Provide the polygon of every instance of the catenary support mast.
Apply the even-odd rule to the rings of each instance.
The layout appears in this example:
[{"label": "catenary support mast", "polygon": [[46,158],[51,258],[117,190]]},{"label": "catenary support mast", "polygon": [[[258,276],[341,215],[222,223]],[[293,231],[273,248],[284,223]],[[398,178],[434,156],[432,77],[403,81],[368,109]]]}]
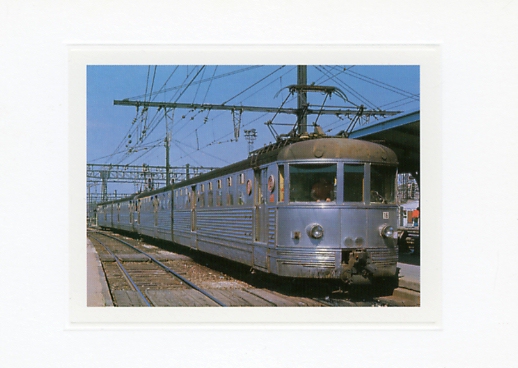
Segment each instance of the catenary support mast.
[{"label": "catenary support mast", "polygon": [[[298,92],[297,117],[298,134],[302,134],[307,132],[307,112],[308,108],[307,95],[306,91],[300,89]],[[307,85],[307,66],[303,65],[299,65],[297,69],[297,84],[300,86]]]}]

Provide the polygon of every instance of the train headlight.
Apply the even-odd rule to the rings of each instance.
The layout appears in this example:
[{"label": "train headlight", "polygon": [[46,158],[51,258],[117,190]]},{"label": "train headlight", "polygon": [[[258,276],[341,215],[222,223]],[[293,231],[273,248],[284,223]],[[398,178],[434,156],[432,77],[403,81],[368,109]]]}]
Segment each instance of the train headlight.
[{"label": "train headlight", "polygon": [[307,230],[309,236],[315,239],[319,239],[323,237],[323,229],[321,225],[317,224],[313,224],[309,226]]},{"label": "train headlight", "polygon": [[391,238],[394,234],[394,229],[393,227],[388,225],[385,225],[380,228],[380,235],[387,238]]}]

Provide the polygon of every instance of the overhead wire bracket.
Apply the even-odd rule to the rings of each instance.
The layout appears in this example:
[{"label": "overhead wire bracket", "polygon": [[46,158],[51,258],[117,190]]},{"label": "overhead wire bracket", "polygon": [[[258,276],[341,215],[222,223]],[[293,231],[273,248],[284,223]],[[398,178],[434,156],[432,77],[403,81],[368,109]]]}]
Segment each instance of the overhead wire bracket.
[{"label": "overhead wire bracket", "polygon": [[243,110],[242,109],[238,109],[236,112],[236,109],[232,109],[231,111],[232,113],[234,129],[234,136],[237,143],[239,136],[241,121],[242,114]]}]

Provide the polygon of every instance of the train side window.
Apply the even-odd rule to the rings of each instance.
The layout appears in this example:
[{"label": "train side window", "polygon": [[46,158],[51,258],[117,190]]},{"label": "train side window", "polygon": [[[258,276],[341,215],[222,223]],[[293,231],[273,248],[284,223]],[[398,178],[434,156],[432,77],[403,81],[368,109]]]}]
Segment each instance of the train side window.
[{"label": "train side window", "polygon": [[376,165],[371,165],[370,199],[370,203],[388,203],[392,204],[395,203],[395,193],[396,171],[396,167],[391,167]]},{"label": "train side window", "polygon": [[208,201],[207,205],[208,207],[212,207],[213,205],[213,184],[214,183],[210,182],[208,184]]},{"label": "train side window", "polygon": [[334,202],[336,198],[337,164],[293,164],[289,166],[290,180],[290,202]]},{"label": "train side window", "polygon": [[227,190],[227,202],[226,204],[230,206],[234,205],[234,188],[232,188],[232,177],[228,177],[227,181],[228,185]]},{"label": "train side window", "polygon": [[202,185],[200,190],[198,192],[198,206],[200,207],[204,207],[205,203],[204,196],[204,190],[203,192],[204,186]]},{"label": "train side window", "polygon": [[216,201],[216,206],[222,206],[222,189],[221,191],[222,185],[222,181],[223,180],[219,179],[217,181]]},{"label": "train side window", "polygon": [[279,175],[278,182],[278,201],[280,202],[284,202],[284,165],[279,165],[278,170],[278,177]]},{"label": "train side window", "polygon": [[184,208],[186,209],[190,209],[191,207],[191,200],[192,200],[191,196],[191,192],[186,188],[184,197],[185,199],[185,204]]},{"label": "train side window", "polygon": [[364,165],[354,165],[344,164],[344,181],[343,185],[344,189],[344,202],[363,202],[364,200],[363,196],[364,190]]},{"label": "train side window", "polygon": [[239,205],[243,205],[247,202],[246,197],[247,199],[245,180],[245,175],[246,174],[243,173],[239,174],[239,182],[237,190],[238,191],[237,198],[237,204]]}]

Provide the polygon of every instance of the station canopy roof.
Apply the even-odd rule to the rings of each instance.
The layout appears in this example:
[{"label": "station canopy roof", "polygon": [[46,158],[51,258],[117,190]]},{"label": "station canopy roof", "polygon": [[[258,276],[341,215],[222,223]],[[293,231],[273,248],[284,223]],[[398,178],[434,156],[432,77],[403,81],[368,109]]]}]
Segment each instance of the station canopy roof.
[{"label": "station canopy roof", "polygon": [[385,120],[379,123],[373,124],[356,130],[351,133],[349,137],[352,138],[375,142],[386,146],[390,148],[396,153],[399,163],[399,167],[398,171],[401,173],[411,173],[418,178],[420,170],[420,110],[408,113]]}]

